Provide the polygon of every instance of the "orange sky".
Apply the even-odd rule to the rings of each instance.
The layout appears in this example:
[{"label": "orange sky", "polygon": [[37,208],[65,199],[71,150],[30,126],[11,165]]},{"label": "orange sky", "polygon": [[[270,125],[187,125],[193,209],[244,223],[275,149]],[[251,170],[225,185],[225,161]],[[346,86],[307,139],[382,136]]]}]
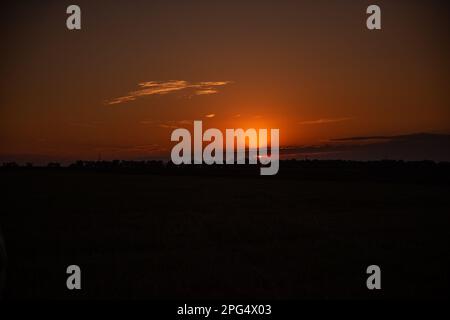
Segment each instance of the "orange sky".
[{"label": "orange sky", "polygon": [[312,1],[176,1],[77,1],[82,11],[82,31],[68,31],[65,26],[67,1],[24,2],[7,7],[2,29],[3,46],[1,63],[0,156],[35,161],[42,158],[55,160],[96,159],[130,159],[160,157],[169,154],[171,130],[176,127],[189,127],[193,120],[204,120],[204,127],[231,128],[280,128],[281,146],[296,146],[327,143],[330,139],[358,136],[393,135],[421,132],[450,133],[448,38],[447,6],[439,1],[377,1],[382,9],[382,31],[368,31],[365,26],[367,1]]}]

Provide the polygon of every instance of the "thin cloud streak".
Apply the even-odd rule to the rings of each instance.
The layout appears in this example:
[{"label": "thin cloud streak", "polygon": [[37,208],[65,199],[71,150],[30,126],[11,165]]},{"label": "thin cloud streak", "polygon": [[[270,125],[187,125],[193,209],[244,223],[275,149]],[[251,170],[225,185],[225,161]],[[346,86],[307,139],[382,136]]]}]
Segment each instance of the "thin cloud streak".
[{"label": "thin cloud streak", "polygon": [[146,125],[150,125],[154,127],[169,129],[175,129],[194,124],[192,120],[173,120],[163,121],[147,120],[143,120],[139,122],[141,123],[139,124]]},{"label": "thin cloud streak", "polygon": [[139,89],[128,93],[127,95],[119,97],[106,101],[105,104],[112,105],[134,101],[143,96],[156,95],[163,95],[187,89],[195,90],[193,95],[208,95],[218,93],[218,88],[231,83],[230,81],[215,81],[192,83],[182,80],[171,80],[166,82],[154,81],[143,82],[138,84]]},{"label": "thin cloud streak", "polygon": [[353,117],[344,117],[340,118],[328,118],[315,120],[305,121],[300,122],[299,124],[304,125],[310,125],[323,124],[334,123],[338,122],[347,121],[353,119]]}]

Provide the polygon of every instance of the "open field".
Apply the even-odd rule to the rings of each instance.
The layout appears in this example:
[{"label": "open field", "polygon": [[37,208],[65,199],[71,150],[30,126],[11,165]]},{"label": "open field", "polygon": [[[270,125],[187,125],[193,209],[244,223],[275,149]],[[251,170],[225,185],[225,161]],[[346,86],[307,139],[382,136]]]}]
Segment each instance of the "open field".
[{"label": "open field", "polygon": [[[279,299],[312,298],[369,298],[448,297],[449,269],[448,259],[450,191],[449,184],[366,180],[361,181],[267,178],[257,177],[197,176],[79,172],[62,169],[56,170],[1,171],[0,182],[3,192],[0,221],[8,253],[7,298],[270,298]],[[77,263],[82,268],[82,291],[74,292],[66,290],[66,266]],[[366,266],[378,264],[382,271],[382,290],[375,292],[366,289]]]}]

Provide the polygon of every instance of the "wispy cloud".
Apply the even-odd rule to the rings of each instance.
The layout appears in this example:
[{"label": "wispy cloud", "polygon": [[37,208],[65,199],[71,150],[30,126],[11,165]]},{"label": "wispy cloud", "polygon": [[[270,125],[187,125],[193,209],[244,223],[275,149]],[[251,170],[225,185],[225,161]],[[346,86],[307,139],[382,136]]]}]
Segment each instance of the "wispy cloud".
[{"label": "wispy cloud", "polygon": [[356,137],[342,138],[331,139],[331,141],[343,142],[360,141],[365,141],[384,140],[389,140],[400,137],[404,137],[402,136],[360,136]]},{"label": "wispy cloud", "polygon": [[139,122],[143,125],[148,125],[161,128],[170,129],[174,129],[187,126],[188,125],[192,125],[194,121],[190,120],[169,120],[165,121],[147,120],[143,120]]},{"label": "wispy cloud", "polygon": [[230,81],[213,81],[192,83],[182,80],[171,80],[166,82],[154,81],[143,82],[138,84],[138,89],[130,92],[126,95],[109,100],[105,102],[108,105],[119,104],[132,101],[144,96],[155,95],[163,95],[183,90],[189,89],[194,90],[193,95],[208,95],[218,93],[218,88],[231,83]]},{"label": "wispy cloud", "polygon": [[197,90],[195,93],[195,95],[205,95],[214,94],[218,92],[218,90],[214,89],[205,89],[203,90]]},{"label": "wispy cloud", "polygon": [[215,117],[215,114],[208,114],[204,116],[207,118],[211,118]]},{"label": "wispy cloud", "polygon": [[305,125],[310,125],[323,124],[334,123],[338,122],[347,121],[353,119],[353,117],[343,117],[339,118],[327,118],[315,120],[303,121],[298,124]]}]

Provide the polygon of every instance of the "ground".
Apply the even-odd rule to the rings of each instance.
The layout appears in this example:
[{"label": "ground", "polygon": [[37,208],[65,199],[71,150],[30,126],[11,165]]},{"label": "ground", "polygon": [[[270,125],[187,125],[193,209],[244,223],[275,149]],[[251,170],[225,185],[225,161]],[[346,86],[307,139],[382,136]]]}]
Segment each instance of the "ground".
[{"label": "ground", "polygon": [[[6,299],[27,298],[254,298],[293,299],[302,298],[426,298],[448,297],[449,270],[448,257],[448,217],[450,201],[448,184],[395,181],[330,179],[270,178],[243,176],[206,176],[81,172],[66,169],[44,170],[9,170],[0,172],[0,183],[3,190],[2,212],[0,220],[8,255]],[[82,290],[75,292],[66,289],[66,267],[72,264],[80,265],[82,272]],[[382,290],[370,292],[366,286],[366,268],[373,264],[380,265],[382,274]]]}]

